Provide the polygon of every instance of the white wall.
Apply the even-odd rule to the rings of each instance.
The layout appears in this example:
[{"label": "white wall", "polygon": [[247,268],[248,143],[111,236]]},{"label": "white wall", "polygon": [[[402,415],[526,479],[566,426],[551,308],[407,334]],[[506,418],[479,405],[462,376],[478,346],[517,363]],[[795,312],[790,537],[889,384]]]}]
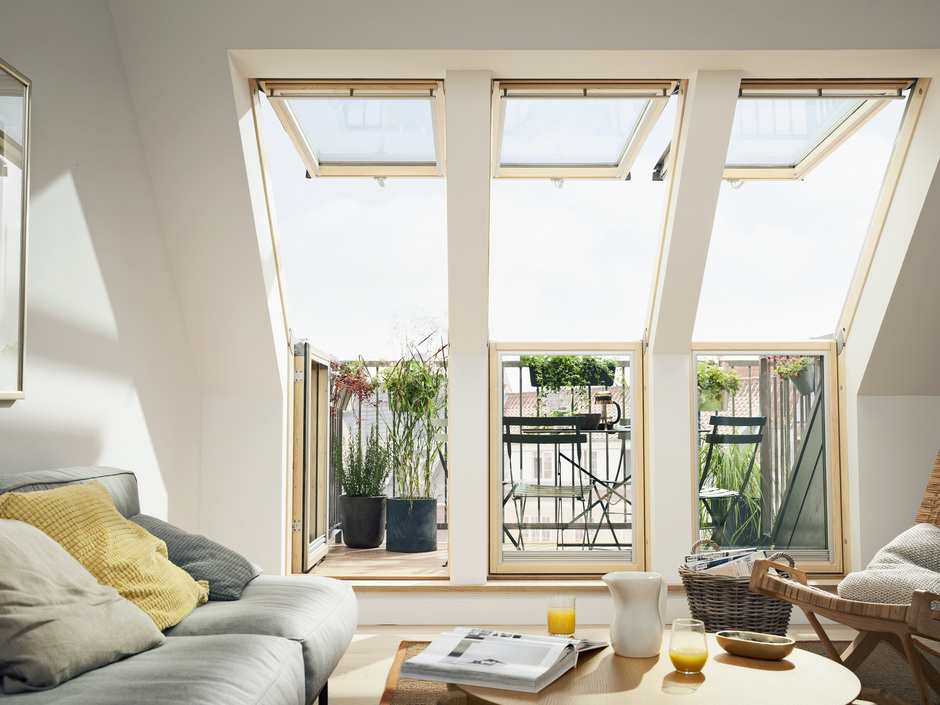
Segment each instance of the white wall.
[{"label": "white wall", "polygon": [[132,469],[139,475],[143,510],[193,529],[198,527],[201,426],[201,395],[167,250],[107,2],[66,3],[4,0],[0,13],[0,56],[33,82],[30,223],[28,249],[28,288],[25,399],[0,408],[0,473],[75,465],[106,464]]}]

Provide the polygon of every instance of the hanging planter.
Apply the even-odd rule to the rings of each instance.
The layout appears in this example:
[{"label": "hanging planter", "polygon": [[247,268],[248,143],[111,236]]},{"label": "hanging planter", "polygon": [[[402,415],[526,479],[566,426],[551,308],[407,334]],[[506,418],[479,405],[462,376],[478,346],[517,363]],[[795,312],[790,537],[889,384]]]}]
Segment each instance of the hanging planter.
[{"label": "hanging planter", "polygon": [[726,389],[716,395],[712,395],[703,393],[699,393],[698,406],[699,411],[722,411],[727,408],[730,400],[730,395]]},{"label": "hanging planter", "polygon": [[815,390],[815,365],[812,357],[794,356],[781,356],[770,358],[776,365],[774,372],[781,380],[789,379],[797,390],[803,395],[812,394]]},{"label": "hanging planter", "polygon": [[801,372],[790,378],[795,388],[803,395],[809,395],[815,391],[815,379],[814,368],[811,364]]},{"label": "hanging planter", "polygon": [[729,406],[730,397],[738,391],[741,383],[737,373],[732,369],[707,360],[697,362],[697,375],[698,405],[699,411],[720,411],[725,409]]}]

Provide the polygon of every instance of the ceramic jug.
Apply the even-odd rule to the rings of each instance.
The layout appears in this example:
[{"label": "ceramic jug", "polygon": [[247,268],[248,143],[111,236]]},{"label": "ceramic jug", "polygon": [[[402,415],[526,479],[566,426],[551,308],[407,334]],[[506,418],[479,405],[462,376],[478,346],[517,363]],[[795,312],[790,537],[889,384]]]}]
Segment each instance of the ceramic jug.
[{"label": "ceramic jug", "polygon": [[610,628],[610,643],[616,655],[635,658],[647,658],[659,655],[663,638],[666,598],[666,585],[662,575],[650,572],[624,572],[607,573],[603,578],[613,597],[614,609],[613,618]]}]

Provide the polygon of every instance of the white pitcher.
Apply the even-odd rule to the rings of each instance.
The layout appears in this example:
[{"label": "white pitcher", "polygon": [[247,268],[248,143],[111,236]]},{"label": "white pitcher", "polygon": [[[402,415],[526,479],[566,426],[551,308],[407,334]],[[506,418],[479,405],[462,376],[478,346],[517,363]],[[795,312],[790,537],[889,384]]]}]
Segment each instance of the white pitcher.
[{"label": "white pitcher", "polygon": [[666,584],[661,574],[649,572],[623,572],[608,573],[602,577],[613,597],[614,607],[613,619],[610,628],[610,641],[616,655],[635,658],[647,658],[659,655],[663,637],[666,601]]}]

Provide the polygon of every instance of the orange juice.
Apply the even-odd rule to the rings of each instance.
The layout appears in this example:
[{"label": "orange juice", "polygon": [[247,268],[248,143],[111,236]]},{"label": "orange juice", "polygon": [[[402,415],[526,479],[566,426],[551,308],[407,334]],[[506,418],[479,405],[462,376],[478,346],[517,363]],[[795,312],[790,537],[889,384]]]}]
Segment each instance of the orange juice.
[{"label": "orange juice", "polygon": [[684,673],[697,673],[701,671],[707,659],[707,651],[703,649],[686,647],[684,648],[670,648],[669,655],[673,665],[677,671]]},{"label": "orange juice", "polygon": [[575,629],[575,609],[568,607],[549,607],[547,613],[548,633],[558,635],[569,635],[574,633]]}]

